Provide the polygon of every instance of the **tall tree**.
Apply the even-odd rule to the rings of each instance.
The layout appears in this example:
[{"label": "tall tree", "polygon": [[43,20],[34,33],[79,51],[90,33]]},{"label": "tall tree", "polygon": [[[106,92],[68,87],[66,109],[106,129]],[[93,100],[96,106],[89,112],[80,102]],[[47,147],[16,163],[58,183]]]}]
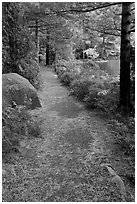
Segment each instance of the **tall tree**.
[{"label": "tall tree", "polygon": [[124,3],[122,3],[122,15],[121,32],[121,48],[120,65],[120,106],[123,106],[127,112],[130,106],[130,29],[131,11],[131,4],[133,3],[126,2]]},{"label": "tall tree", "polygon": [[48,28],[47,31],[47,37],[46,42],[47,40],[46,45],[46,65],[49,65],[50,63],[50,57],[49,54],[50,56],[49,47],[49,42],[50,38],[49,40],[50,36]]},{"label": "tall tree", "polygon": [[[2,8],[3,10],[3,14],[2,18],[3,22],[2,24],[3,28],[3,65],[3,72],[17,72],[17,68],[18,52],[18,40],[19,28],[18,23],[19,5],[18,3],[8,2],[3,2]],[[5,57],[6,55],[6,59]]]},{"label": "tall tree", "polygon": [[35,32],[36,42],[36,46],[37,58],[38,63],[39,61],[39,26],[38,22],[39,24],[39,19],[36,19],[35,22]]}]

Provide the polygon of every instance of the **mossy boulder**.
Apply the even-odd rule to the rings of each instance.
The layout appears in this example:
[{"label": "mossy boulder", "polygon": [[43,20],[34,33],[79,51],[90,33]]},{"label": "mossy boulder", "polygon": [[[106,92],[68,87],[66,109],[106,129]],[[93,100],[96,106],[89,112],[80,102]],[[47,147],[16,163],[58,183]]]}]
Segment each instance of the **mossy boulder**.
[{"label": "mossy boulder", "polygon": [[14,103],[18,105],[23,105],[28,109],[34,109],[41,106],[39,99],[37,95],[37,91],[36,90],[30,82],[25,78],[15,73],[9,73],[7,74],[3,74],[2,77],[2,104],[3,108],[5,108],[10,105],[12,106]]}]

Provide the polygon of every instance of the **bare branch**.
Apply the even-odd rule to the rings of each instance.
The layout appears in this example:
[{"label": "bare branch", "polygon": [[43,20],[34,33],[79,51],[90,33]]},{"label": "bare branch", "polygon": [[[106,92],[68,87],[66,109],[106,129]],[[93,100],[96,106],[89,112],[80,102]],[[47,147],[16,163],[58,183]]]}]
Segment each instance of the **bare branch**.
[{"label": "bare branch", "polygon": [[117,36],[121,36],[121,34],[120,33],[116,33],[115,31],[115,33],[111,32],[103,31],[96,29],[93,28],[92,31],[96,31],[96,32],[108,35]]},{"label": "bare branch", "polygon": [[89,9],[89,8],[83,10],[82,8],[78,9],[63,10],[61,11],[54,11],[49,13],[45,13],[45,15],[57,14],[64,13],[70,13],[70,12],[74,13],[72,12],[77,13],[85,13],[93,11],[100,9],[106,8],[112,6],[122,4],[122,2],[118,2],[114,3],[109,3],[98,6],[93,8],[93,7]]}]

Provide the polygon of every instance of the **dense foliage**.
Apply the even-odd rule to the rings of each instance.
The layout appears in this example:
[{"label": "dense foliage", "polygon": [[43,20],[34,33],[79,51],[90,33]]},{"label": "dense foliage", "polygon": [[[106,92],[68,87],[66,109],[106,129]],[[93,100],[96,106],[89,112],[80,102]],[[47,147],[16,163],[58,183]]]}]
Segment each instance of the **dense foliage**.
[{"label": "dense foliage", "polygon": [[17,65],[16,65],[18,58],[18,54],[19,54],[17,46],[17,36],[19,33],[18,17],[19,11],[19,4],[17,3],[5,3],[7,2],[3,3],[2,12],[2,28],[3,36],[2,40],[3,46],[2,53],[3,61],[2,59],[3,65],[3,71],[4,73],[12,71],[14,71],[17,69]]},{"label": "dense foliage", "polygon": [[25,77],[26,78],[37,88],[39,87],[39,80],[38,76],[39,68],[36,59],[35,46],[33,42],[33,39],[26,26],[24,25],[25,23],[23,19],[23,15],[24,11],[21,6],[23,6],[19,3],[11,2],[3,2],[2,23],[2,29],[3,33],[2,40],[2,64],[3,64],[2,68],[2,72],[5,73],[14,72],[19,74]]},{"label": "dense foliage", "polygon": [[10,159],[8,159],[12,156],[11,154],[16,152],[21,153],[22,149],[21,150],[20,142],[22,139],[34,137],[39,137],[40,135],[40,129],[38,124],[31,115],[26,109],[25,106],[16,106],[16,108],[9,107],[3,112],[2,117],[3,126],[2,131],[2,147],[3,157],[4,161],[9,162],[10,162]]},{"label": "dense foliage", "polygon": [[[114,76],[109,74],[105,69],[102,71],[95,61],[89,60],[81,61],[77,61],[71,62],[65,61],[58,64],[57,68],[57,72],[58,76],[63,84],[69,85],[71,94],[77,98],[85,102],[86,106],[91,109],[97,109],[107,114],[109,118],[112,123],[116,133],[116,143],[118,143],[122,146],[126,146],[126,150],[130,153],[134,154],[134,127],[135,123],[134,118],[134,109],[130,116],[126,117],[124,110],[119,108],[119,76]],[[132,103],[134,103],[134,92],[132,89]],[[118,128],[122,126],[122,129]]]}]

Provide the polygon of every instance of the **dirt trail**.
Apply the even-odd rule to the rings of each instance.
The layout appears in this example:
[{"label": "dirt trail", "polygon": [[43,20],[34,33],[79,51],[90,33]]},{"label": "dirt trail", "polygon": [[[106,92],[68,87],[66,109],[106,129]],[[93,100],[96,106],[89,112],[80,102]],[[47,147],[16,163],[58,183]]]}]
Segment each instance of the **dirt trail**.
[{"label": "dirt trail", "polygon": [[[124,162],[122,164],[120,156],[115,153],[113,146],[113,138],[106,122],[94,111],[90,112],[85,109],[84,105],[70,96],[68,90],[61,85],[56,75],[48,69],[42,67],[41,71],[41,75],[43,82],[43,88],[38,94],[43,107],[33,111],[32,113],[41,124],[42,138],[34,138],[27,141],[27,149],[24,154],[19,157],[20,164],[14,165],[13,171],[9,170],[11,177],[10,185],[5,179],[4,197],[4,201],[21,202],[89,202],[118,202],[122,201],[119,190],[111,180],[111,177],[107,170],[101,167],[101,163],[111,163],[116,172],[119,174],[127,168]],[[132,195],[129,195],[131,201],[131,200]]]}]

